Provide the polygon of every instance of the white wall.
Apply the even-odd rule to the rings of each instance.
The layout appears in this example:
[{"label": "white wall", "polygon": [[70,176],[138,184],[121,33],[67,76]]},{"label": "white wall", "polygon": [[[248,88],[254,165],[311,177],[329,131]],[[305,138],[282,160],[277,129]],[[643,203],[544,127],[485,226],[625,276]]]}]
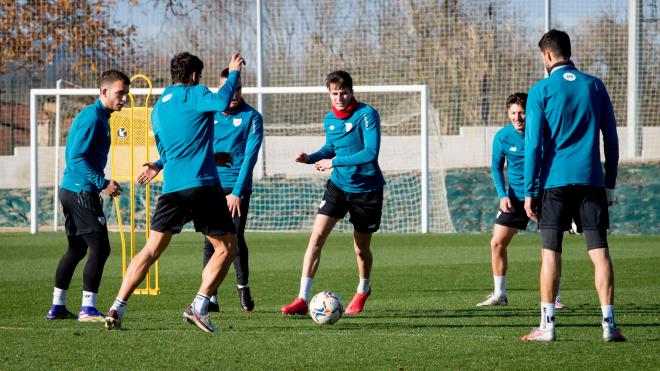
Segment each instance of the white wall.
[{"label": "white wall", "polygon": [[[491,147],[493,136],[500,127],[467,127],[461,129],[460,134],[455,136],[429,137],[429,144],[431,169],[441,165],[447,168],[490,166]],[[266,150],[266,171],[269,176],[277,175],[300,176],[321,175],[310,166],[295,163],[293,159],[297,150],[301,150],[310,153],[320,148],[324,142],[324,137],[267,137],[265,146]],[[402,171],[421,168],[421,144],[419,137],[401,136],[384,136],[382,140],[379,161],[383,171]],[[0,188],[30,188],[30,156],[29,147],[17,147],[13,156],[0,156]],[[52,186],[55,182],[55,152],[53,147],[39,147],[39,186]],[[640,161],[660,160],[660,127],[643,127],[643,151]],[[627,131],[625,127],[618,128],[621,160],[627,161],[626,155]],[[64,169],[64,148],[60,148],[60,179]],[[262,170],[258,163],[255,169],[255,178],[261,177]],[[109,177],[110,170],[109,165],[106,169],[106,176]],[[137,167],[136,174],[140,171]]]}]

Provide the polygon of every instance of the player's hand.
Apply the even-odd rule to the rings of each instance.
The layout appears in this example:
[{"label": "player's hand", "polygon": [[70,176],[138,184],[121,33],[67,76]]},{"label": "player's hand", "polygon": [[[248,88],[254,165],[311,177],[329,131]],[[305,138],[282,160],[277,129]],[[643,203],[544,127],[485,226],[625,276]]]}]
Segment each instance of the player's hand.
[{"label": "player's hand", "polygon": [[506,213],[510,213],[513,211],[513,207],[509,197],[502,197],[504,198],[500,199],[499,205],[499,209],[503,212]]},{"label": "player's hand", "polygon": [[121,194],[122,190],[121,186],[118,182],[114,180],[110,180],[108,185],[103,191],[105,194],[111,197],[115,197]]},{"label": "player's hand", "polygon": [[332,168],[333,167],[331,159],[324,159],[315,163],[314,166],[318,171],[324,171]]},{"label": "player's hand", "polygon": [[606,193],[608,206],[611,206],[616,200],[615,194],[615,190],[613,189],[606,188]]},{"label": "player's hand", "polygon": [[231,57],[230,62],[228,68],[229,72],[235,71],[239,71],[240,72],[243,65],[245,65],[245,61],[243,57],[242,58],[239,52],[234,52]]},{"label": "player's hand", "polygon": [[147,168],[143,170],[143,172],[138,176],[137,180],[139,184],[146,184],[150,182],[155,176],[157,176],[161,169],[157,166],[155,162],[147,162],[149,163],[144,163],[142,166]]},{"label": "player's hand", "polygon": [[235,196],[232,194],[230,194],[226,196],[227,204],[229,210],[232,217],[233,218],[237,216],[241,217],[240,206],[240,201],[241,201],[240,197]]},{"label": "player's hand", "polygon": [[524,207],[527,215],[530,219],[538,223],[538,217],[536,213],[536,210],[537,206],[535,200],[531,197],[525,197]]},{"label": "player's hand", "polygon": [[232,157],[230,153],[226,152],[219,152],[215,153],[215,162],[216,166],[227,167],[231,165],[232,161]]},{"label": "player's hand", "polygon": [[303,163],[307,164],[309,160],[309,156],[305,153],[301,151],[297,151],[299,152],[296,152],[296,156],[294,160],[296,162]]}]

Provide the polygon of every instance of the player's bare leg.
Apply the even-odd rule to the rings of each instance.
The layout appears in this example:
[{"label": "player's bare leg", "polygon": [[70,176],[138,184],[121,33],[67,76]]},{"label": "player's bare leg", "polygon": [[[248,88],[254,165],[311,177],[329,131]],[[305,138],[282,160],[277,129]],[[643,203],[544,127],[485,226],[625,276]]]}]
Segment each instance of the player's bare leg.
[{"label": "player's bare leg", "polygon": [[603,340],[608,341],[626,341],[626,338],[622,335],[620,331],[616,326],[614,319],[614,276],[612,263],[609,254],[609,250],[605,248],[588,249],[589,255],[594,265],[595,281],[595,285],[598,295],[603,317],[602,325],[603,329]]},{"label": "player's bare leg", "polygon": [[542,264],[540,276],[541,315],[540,327],[532,329],[530,334],[522,337],[522,340],[529,341],[553,341],[556,339],[555,332],[555,298],[559,285],[560,275],[561,253],[548,249],[542,248]]},{"label": "player's bare leg", "polygon": [[513,238],[518,231],[517,229],[495,224],[493,230],[493,236],[491,240],[491,258],[492,272],[494,276],[506,276],[508,264],[507,248]]},{"label": "player's bare leg", "polygon": [[318,268],[320,261],[321,251],[331,231],[339,220],[340,219],[321,214],[317,214],[312,231],[305,254],[302,269],[302,277],[313,278]]},{"label": "player's bare leg", "polygon": [[304,257],[302,271],[299,294],[297,298],[291,303],[281,308],[282,313],[287,314],[306,314],[308,310],[309,294],[314,276],[318,268],[320,261],[321,251],[327,238],[339,219],[321,214],[317,214],[312,231]]},{"label": "player's bare leg", "polygon": [[372,233],[361,233],[354,230],[354,249],[356,256],[360,280],[358,286],[357,291],[348,307],[347,306],[346,314],[356,314],[363,311],[365,302],[371,293],[371,289],[369,281],[373,262],[373,256],[370,249],[370,244],[372,236]]},{"label": "player's bare leg", "polygon": [[211,243],[214,249],[214,253],[206,265],[202,273],[202,282],[198,292],[208,295],[217,291],[218,287],[224,279],[232,262],[238,253],[238,248],[237,239],[235,234],[229,234],[221,236],[206,236]]},{"label": "player's bare leg", "polygon": [[165,250],[171,240],[172,232],[158,232],[152,230],[144,247],[139,253],[132,258],[128,266],[117,297],[125,301],[127,301],[137,287],[145,278],[150,268]]},{"label": "player's bare leg", "polygon": [[362,233],[354,231],[353,237],[354,235],[353,245],[356,256],[359,273],[359,277],[362,279],[369,279],[373,263],[373,257],[372,253],[370,249],[370,244],[372,237],[372,233]]},{"label": "player's bare leg", "polygon": [[605,248],[599,248],[597,249],[590,249],[588,253],[594,265],[595,279],[595,287],[597,291],[599,299],[601,305],[614,305],[614,275],[611,260],[609,254],[609,250]]},{"label": "player's bare leg", "polygon": [[214,248],[213,254],[206,264],[202,273],[202,282],[196,296],[191,305],[184,310],[183,314],[184,320],[189,322],[206,332],[217,332],[218,330],[212,323],[208,311],[208,305],[210,300],[211,294],[217,292],[217,288],[225,278],[231,264],[238,253],[237,239],[235,234],[229,234],[218,236],[205,236]]},{"label": "player's bare leg", "polygon": [[105,327],[110,330],[120,328],[127,303],[127,301],[133,292],[146,276],[150,268],[168,246],[172,236],[172,232],[159,232],[151,230],[149,237],[144,247],[138,254],[133,257],[128,266],[119,291],[115,300],[105,319]]},{"label": "player's bare leg", "polygon": [[480,302],[477,306],[507,305],[506,288],[506,276],[508,264],[507,248],[513,238],[518,231],[517,229],[495,224],[493,228],[493,236],[491,240],[491,263],[494,282],[494,291],[486,297],[484,301]]}]

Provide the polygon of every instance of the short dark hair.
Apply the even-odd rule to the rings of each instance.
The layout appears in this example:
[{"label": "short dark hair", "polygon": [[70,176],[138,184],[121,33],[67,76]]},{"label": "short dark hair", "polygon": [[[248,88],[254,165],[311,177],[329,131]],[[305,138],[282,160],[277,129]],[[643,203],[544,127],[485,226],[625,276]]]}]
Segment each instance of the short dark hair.
[{"label": "short dark hair", "polygon": [[[229,76],[229,68],[226,68],[222,70],[221,74],[221,78],[227,79]],[[237,88],[242,88],[242,85],[240,77],[239,78]]]},{"label": "short dark hair", "polygon": [[176,54],[171,61],[171,72],[173,83],[187,83],[193,72],[201,73],[204,67],[203,62],[198,57],[187,52],[181,52],[183,53]]},{"label": "short dark hair", "polygon": [[507,111],[512,105],[516,104],[520,105],[523,109],[526,109],[526,103],[527,97],[528,95],[526,93],[518,92],[511,95],[507,98],[506,103]]},{"label": "short dark hair", "polygon": [[349,89],[351,92],[353,89],[353,82],[351,77],[349,73],[345,71],[341,70],[337,70],[332,72],[327,75],[326,80],[326,86],[329,90],[331,84],[335,84],[337,87]]},{"label": "short dark hair", "polygon": [[128,76],[124,73],[118,70],[112,69],[111,70],[107,70],[102,73],[101,74],[98,79],[98,83],[99,87],[101,87],[106,84],[110,83],[111,84],[117,81],[121,81],[127,85],[130,85],[130,80]]},{"label": "short dark hair", "polygon": [[570,59],[571,55],[571,45],[569,36],[566,32],[553,29],[543,35],[541,39],[538,44],[541,51],[549,50],[553,55],[557,57],[566,59]]}]

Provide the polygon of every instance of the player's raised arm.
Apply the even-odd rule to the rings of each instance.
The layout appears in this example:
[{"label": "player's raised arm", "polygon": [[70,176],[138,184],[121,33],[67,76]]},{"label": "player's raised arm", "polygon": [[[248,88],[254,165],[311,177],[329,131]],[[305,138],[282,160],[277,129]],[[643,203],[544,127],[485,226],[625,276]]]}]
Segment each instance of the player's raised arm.
[{"label": "player's raised arm", "polygon": [[196,107],[200,112],[221,112],[226,110],[230,105],[237,89],[240,84],[240,71],[245,62],[244,58],[237,52],[232,54],[228,68],[229,74],[221,88],[216,93],[212,93],[209,89],[203,89],[201,92],[201,96],[197,98]]}]

